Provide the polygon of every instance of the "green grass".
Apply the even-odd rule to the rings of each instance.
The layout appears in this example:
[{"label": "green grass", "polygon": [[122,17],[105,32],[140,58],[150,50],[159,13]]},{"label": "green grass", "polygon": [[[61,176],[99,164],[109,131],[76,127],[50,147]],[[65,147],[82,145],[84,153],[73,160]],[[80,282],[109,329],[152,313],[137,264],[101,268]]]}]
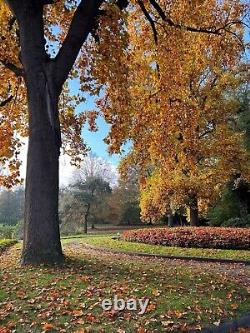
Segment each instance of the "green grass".
[{"label": "green grass", "polygon": [[[84,332],[125,333],[174,332],[179,333],[187,329],[192,329],[206,326],[224,318],[237,318],[249,311],[248,292],[245,280],[247,272],[245,268],[238,266],[179,262],[137,258],[85,250],[81,243],[88,240],[103,242],[110,240],[111,236],[85,236],[80,238],[68,238],[63,240],[63,245],[66,256],[66,262],[60,267],[20,267],[19,260],[21,251],[20,242],[12,247],[10,251],[2,253],[0,263],[0,328],[9,328],[17,333],[40,333],[46,331],[49,323],[53,327],[46,332],[76,332],[82,328]],[[119,298],[149,298],[150,302],[147,312],[143,315],[139,315],[137,311],[107,312],[103,311],[100,305],[102,300],[106,298],[113,299],[115,293]],[[238,271],[241,277],[240,281],[236,279],[234,274]]]},{"label": "green grass", "polygon": [[0,239],[0,252],[7,248],[8,247],[15,244],[16,242],[17,244],[17,241],[12,239]]},{"label": "green grass", "polygon": [[118,250],[126,252],[133,252],[154,254],[158,255],[179,256],[216,258],[223,259],[250,260],[250,251],[246,250],[232,250],[212,249],[190,248],[170,247],[158,245],[153,245],[133,242],[129,242],[125,241],[112,239],[112,235],[103,235],[93,236],[89,235],[89,236],[82,238],[76,239],[88,245],[94,246],[101,247],[113,250]]}]

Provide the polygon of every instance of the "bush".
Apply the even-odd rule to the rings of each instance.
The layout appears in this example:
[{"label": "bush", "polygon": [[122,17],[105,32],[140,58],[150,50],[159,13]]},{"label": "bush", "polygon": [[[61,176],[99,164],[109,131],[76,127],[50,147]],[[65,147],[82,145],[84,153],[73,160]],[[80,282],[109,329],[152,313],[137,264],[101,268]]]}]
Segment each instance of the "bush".
[{"label": "bush", "polygon": [[250,227],[250,215],[248,215],[244,218],[242,218],[236,217],[238,218],[233,218],[229,219],[222,224],[222,226],[227,227],[240,227],[238,228]]},{"label": "bush", "polygon": [[232,249],[250,249],[250,230],[248,229],[237,228],[193,227],[178,227],[176,228],[163,228],[141,229],[125,231],[122,235],[122,239],[128,241],[159,245],[192,248],[209,248]]},{"label": "bush", "polygon": [[208,216],[207,216],[210,222],[210,225],[215,226],[223,226],[225,221],[230,220],[228,219],[236,218],[240,216],[240,207],[238,198],[236,194],[232,190],[229,185],[224,189],[224,190],[221,197],[217,202],[214,207],[211,207],[208,212]]},{"label": "bush", "polygon": [[1,238],[4,239],[10,239],[14,238],[15,228],[15,226],[6,225],[4,224],[0,224],[0,240]]}]

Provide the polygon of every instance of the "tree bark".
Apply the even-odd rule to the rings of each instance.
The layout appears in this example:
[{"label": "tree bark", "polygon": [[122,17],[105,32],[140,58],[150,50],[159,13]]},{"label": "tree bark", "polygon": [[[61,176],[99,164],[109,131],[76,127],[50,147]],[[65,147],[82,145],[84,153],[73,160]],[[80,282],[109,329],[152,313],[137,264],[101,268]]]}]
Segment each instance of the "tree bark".
[{"label": "tree bark", "polygon": [[93,28],[98,14],[98,9],[104,0],[81,1],[73,17],[68,33],[55,60],[50,59],[45,50],[45,45],[43,15],[43,6],[54,2],[50,0],[7,0],[8,4],[16,17],[20,31],[21,59],[23,70],[15,74],[24,76],[27,90],[29,119],[29,142],[27,164],[25,199],[24,237],[22,259],[22,264],[44,264],[57,263],[63,261],[63,255],[60,241],[58,207],[59,177],[59,158],[61,142],[61,137],[58,110],[58,100],[63,85],[77,57],[82,45]]},{"label": "tree bark", "polygon": [[87,234],[88,226],[88,220],[90,209],[90,204],[87,204],[86,209],[86,211],[84,217],[84,233]]},{"label": "tree bark", "polygon": [[29,128],[30,128],[26,179],[25,204],[25,217],[24,240],[22,259],[23,264],[32,264],[61,262],[63,258],[60,240],[59,228],[58,205],[59,177],[58,171],[59,167],[60,135],[60,131],[56,124],[59,124],[57,112],[57,98],[49,93],[48,83],[46,78],[42,72],[38,72],[27,80],[30,119]]},{"label": "tree bark", "polygon": [[59,174],[58,170],[61,139],[60,138],[60,127],[58,115],[58,100],[61,89],[56,89],[53,79],[53,75],[48,57],[45,51],[45,44],[43,28],[43,4],[38,1],[22,1],[18,2],[14,0],[11,2],[13,10],[16,14],[20,30],[21,54],[22,63],[24,68],[24,75],[27,91],[29,119],[29,141],[27,163],[25,198],[24,237],[22,256],[22,264],[46,264],[55,263],[63,261],[63,257],[60,239],[59,229],[58,206]]},{"label": "tree bark", "polygon": [[170,214],[168,214],[168,227],[173,227],[174,223],[174,217],[172,213]]},{"label": "tree bark", "polygon": [[198,203],[197,197],[196,195],[191,198],[190,209],[190,225],[193,226],[199,226],[199,220]]}]

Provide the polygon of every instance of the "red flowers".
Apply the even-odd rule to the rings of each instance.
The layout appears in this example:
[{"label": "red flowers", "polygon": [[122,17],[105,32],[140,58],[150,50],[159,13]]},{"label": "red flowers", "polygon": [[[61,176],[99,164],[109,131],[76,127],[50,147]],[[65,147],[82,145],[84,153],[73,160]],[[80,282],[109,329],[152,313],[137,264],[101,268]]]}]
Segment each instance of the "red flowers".
[{"label": "red flowers", "polygon": [[157,228],[145,229],[131,230],[123,232],[122,239],[124,240],[159,245],[169,246],[201,248],[209,248],[232,249],[250,249],[250,229],[232,228],[202,227],[185,227],[169,228],[165,228]]}]

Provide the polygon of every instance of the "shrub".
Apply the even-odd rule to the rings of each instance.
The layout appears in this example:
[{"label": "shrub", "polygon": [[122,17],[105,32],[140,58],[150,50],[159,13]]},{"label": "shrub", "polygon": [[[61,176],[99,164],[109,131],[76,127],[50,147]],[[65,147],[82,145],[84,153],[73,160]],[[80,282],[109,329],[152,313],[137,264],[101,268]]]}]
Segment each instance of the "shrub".
[{"label": "shrub", "polygon": [[239,227],[243,228],[246,227],[250,227],[250,215],[248,215],[244,218],[240,218],[240,217],[235,218],[231,218],[226,221],[222,224],[222,226],[227,227]]},{"label": "shrub", "polygon": [[237,196],[228,185],[224,190],[221,197],[217,202],[214,207],[211,207],[208,212],[208,218],[210,221],[210,225],[215,226],[223,226],[224,222],[232,218],[236,218],[240,216],[240,208],[239,201]]},{"label": "shrub", "polygon": [[4,239],[10,239],[14,238],[13,236],[15,232],[15,226],[6,225],[4,224],[0,224],[0,240],[1,238]]},{"label": "shrub", "polygon": [[157,245],[171,246],[192,248],[209,248],[232,249],[250,249],[250,229],[237,228],[207,227],[178,227],[176,228],[163,228],[141,229],[125,231],[122,235],[122,239],[127,241],[138,242]]}]

